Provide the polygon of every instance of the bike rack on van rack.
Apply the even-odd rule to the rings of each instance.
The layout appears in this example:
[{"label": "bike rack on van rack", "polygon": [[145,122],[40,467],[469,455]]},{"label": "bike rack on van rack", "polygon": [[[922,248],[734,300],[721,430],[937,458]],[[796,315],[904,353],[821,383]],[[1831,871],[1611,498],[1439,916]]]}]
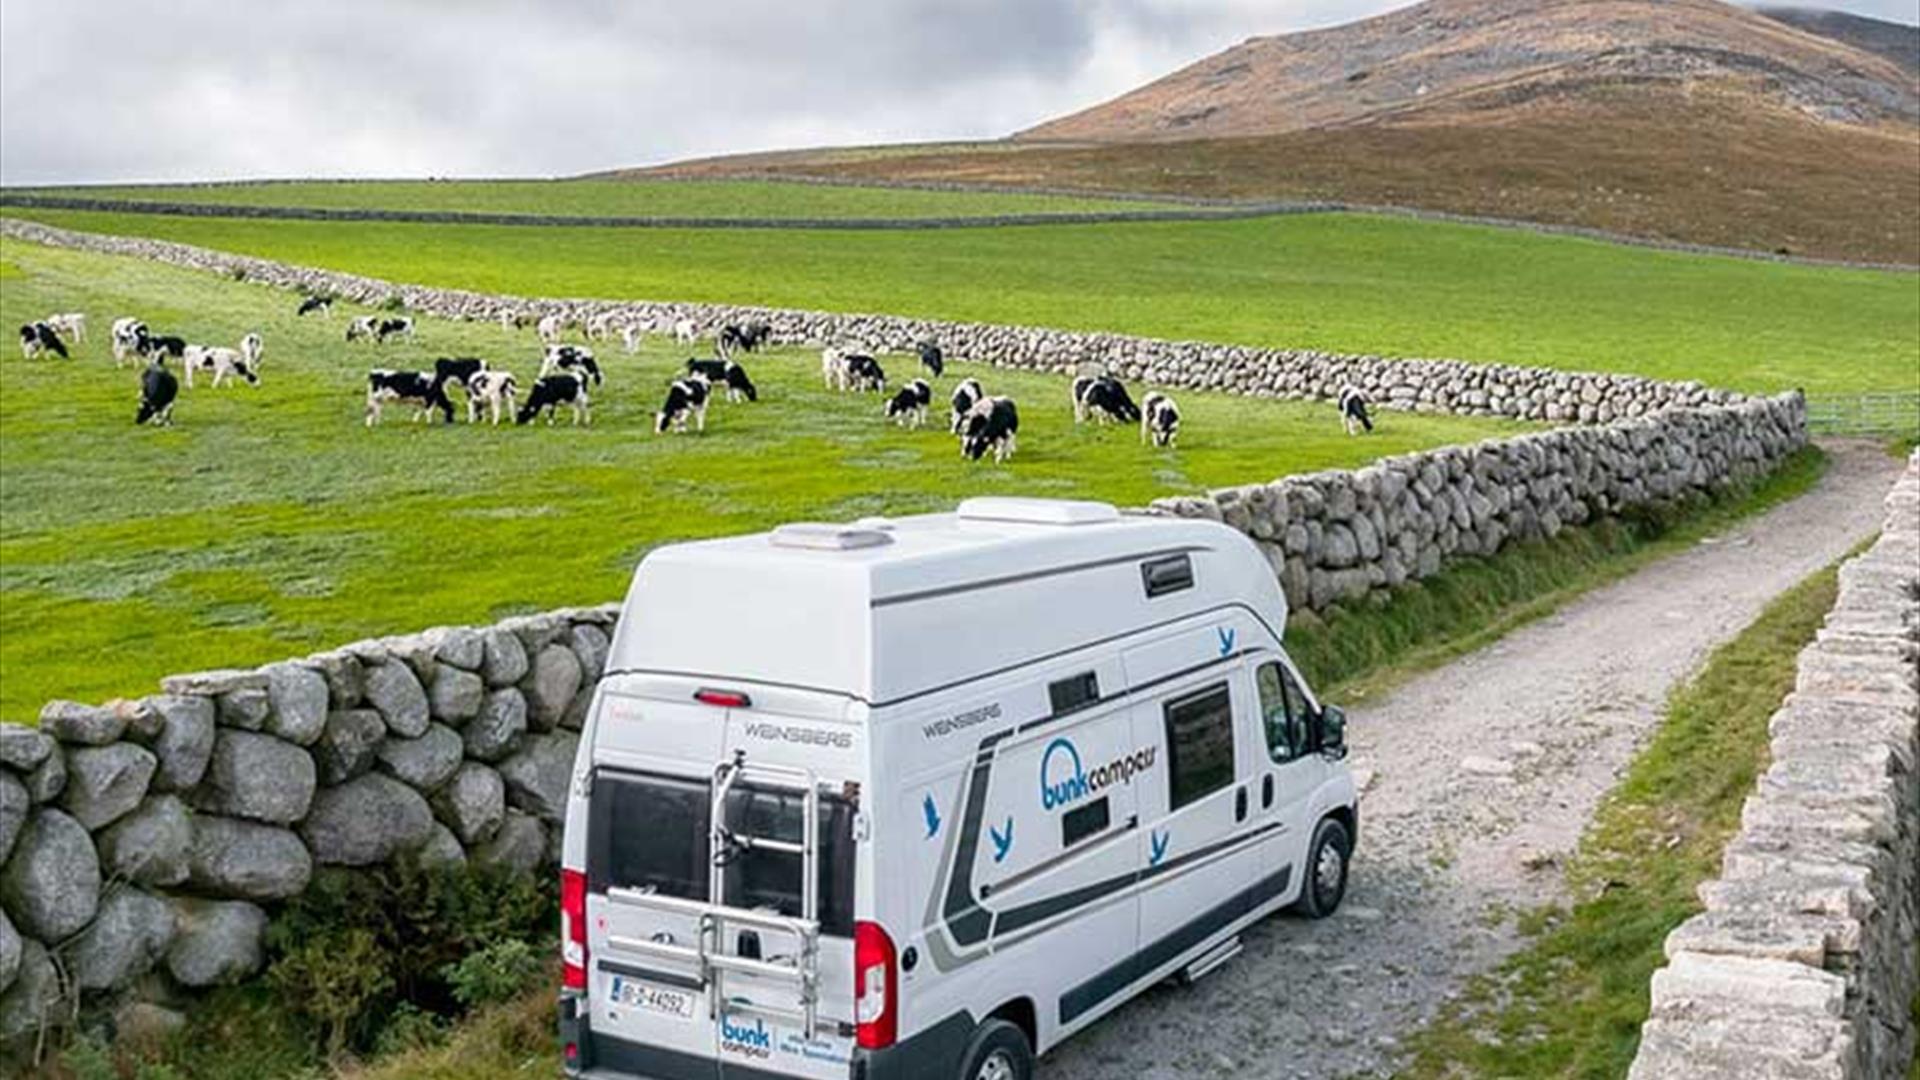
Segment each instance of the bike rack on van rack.
[{"label": "bike rack on van rack", "polygon": [[[737,853],[759,849],[800,855],[802,866],[802,917],[794,918],[764,911],[661,895],[654,891],[615,887],[608,890],[608,901],[695,918],[699,926],[694,947],[620,936],[609,939],[615,947],[694,967],[709,1000],[710,1019],[718,1019],[729,1011],[751,1012],[804,1025],[807,1039],[818,1034],[818,884],[817,863],[820,800],[818,782],[811,770],[746,763],[744,751],[715,768],[710,814],[710,897],[723,897],[725,866]],[[803,797],[802,840],[798,843],[737,833],[726,826],[726,801],[736,782],[764,788],[800,792]],[[727,999],[723,976],[730,971],[794,984],[800,994],[799,1010]],[[794,937],[799,951],[789,960],[758,960],[723,951],[726,929],[730,927],[772,931]]]}]

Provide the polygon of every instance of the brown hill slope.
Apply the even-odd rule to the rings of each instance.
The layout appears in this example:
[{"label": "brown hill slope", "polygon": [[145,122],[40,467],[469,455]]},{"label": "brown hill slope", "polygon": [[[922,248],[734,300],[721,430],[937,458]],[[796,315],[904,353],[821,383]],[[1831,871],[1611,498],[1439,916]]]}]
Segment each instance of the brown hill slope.
[{"label": "brown hill slope", "polygon": [[1015,139],[1094,141],[1209,138],[1273,134],[1394,117],[1494,94],[1508,97],[1558,95],[1625,81],[1731,81],[1771,103],[1790,106],[1827,120],[1857,123],[1920,120],[1920,91],[1894,61],[1716,0],[1430,0],[1374,18],[1324,30],[1254,38],[1106,103],[1020,132]]},{"label": "brown hill slope", "polygon": [[1913,79],[1920,79],[1920,26],[1912,26],[1830,10],[1790,7],[1759,7],[1759,13],[1802,30],[1846,43],[1862,50],[1883,56],[1893,61]]}]

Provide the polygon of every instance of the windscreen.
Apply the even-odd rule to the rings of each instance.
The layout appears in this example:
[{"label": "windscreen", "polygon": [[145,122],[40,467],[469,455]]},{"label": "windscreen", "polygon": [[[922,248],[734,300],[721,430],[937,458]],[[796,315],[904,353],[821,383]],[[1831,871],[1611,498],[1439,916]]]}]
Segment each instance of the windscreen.
[{"label": "windscreen", "polygon": [[[611,887],[650,889],[664,895],[709,902],[711,784],[657,775],[602,772],[595,777],[589,823],[589,888],[600,893]],[[845,937],[852,934],[854,878],[853,804],[842,797],[823,795],[820,801],[818,916],[823,933]],[[803,915],[801,856],[748,847],[734,850],[725,863],[723,903],[730,906],[774,910],[791,918]],[[725,826],[737,836],[793,842],[801,841],[803,800],[799,794],[738,785],[729,792]]]}]

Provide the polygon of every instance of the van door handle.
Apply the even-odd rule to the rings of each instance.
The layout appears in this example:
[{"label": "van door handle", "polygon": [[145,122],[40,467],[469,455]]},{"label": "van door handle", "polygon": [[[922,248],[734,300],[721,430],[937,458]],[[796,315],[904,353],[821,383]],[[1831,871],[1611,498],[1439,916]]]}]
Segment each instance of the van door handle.
[{"label": "van door handle", "polygon": [[1248,811],[1248,795],[1245,787],[1241,786],[1236,792],[1235,813],[1236,823],[1245,821]]},{"label": "van door handle", "polygon": [[1262,806],[1263,810],[1272,808],[1275,790],[1274,781],[1272,774],[1267,774],[1262,780]]}]

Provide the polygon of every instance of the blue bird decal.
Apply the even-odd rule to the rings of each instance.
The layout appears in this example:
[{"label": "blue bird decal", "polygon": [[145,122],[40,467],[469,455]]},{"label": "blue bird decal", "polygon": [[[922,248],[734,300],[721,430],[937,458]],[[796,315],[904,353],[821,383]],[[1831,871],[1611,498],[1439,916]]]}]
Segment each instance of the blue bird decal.
[{"label": "blue bird decal", "polygon": [[990,838],[994,846],[994,863],[1004,862],[1012,846],[1014,823],[1013,819],[1010,815],[1006,821],[1004,831],[989,826]]},{"label": "blue bird decal", "polygon": [[1150,837],[1151,848],[1150,853],[1150,866],[1156,866],[1164,859],[1170,843],[1170,831],[1166,832],[1153,831]]},{"label": "blue bird decal", "polygon": [[1216,628],[1220,647],[1219,652],[1222,657],[1230,655],[1233,650],[1237,632],[1233,627]]},{"label": "blue bird decal", "polygon": [[926,795],[923,802],[923,811],[927,830],[925,838],[933,838],[938,832],[941,822],[936,802],[931,795]]}]

